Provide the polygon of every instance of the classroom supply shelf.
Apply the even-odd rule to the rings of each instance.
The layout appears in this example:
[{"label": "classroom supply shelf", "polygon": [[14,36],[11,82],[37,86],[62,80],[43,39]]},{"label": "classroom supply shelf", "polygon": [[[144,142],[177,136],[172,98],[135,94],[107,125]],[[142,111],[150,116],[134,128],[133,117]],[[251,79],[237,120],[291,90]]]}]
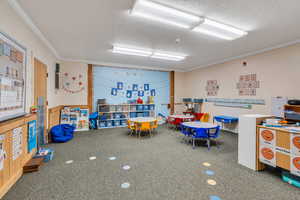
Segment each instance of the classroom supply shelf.
[{"label": "classroom supply shelf", "polygon": [[127,125],[127,121],[129,118],[142,117],[155,117],[155,104],[98,104],[97,106],[97,110],[99,114],[98,123],[98,129],[113,128],[126,127]]}]

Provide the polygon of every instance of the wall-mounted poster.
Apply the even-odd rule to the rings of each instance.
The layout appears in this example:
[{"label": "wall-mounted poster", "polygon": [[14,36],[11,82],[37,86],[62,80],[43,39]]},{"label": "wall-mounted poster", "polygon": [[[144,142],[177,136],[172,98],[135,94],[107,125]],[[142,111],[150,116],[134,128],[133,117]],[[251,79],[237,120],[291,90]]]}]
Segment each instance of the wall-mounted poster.
[{"label": "wall-mounted poster", "polygon": [[123,82],[118,82],[117,85],[117,89],[119,90],[123,90]]},{"label": "wall-mounted poster", "polygon": [[150,93],[151,93],[151,96],[156,96],[156,90],[154,89],[152,89]]},{"label": "wall-mounted poster", "polygon": [[22,127],[17,128],[13,129],[12,136],[12,154],[13,160],[16,160],[22,153],[22,141],[23,143],[22,135],[23,131]]},{"label": "wall-mounted poster", "polygon": [[0,32],[0,121],[6,120],[12,118],[26,114],[25,113],[25,91],[26,73],[26,49],[17,43],[12,39],[3,33]]},{"label": "wall-mounted poster", "polygon": [[35,120],[28,123],[28,153],[32,152],[33,149],[37,148],[37,127],[36,129],[37,125]]},{"label": "wall-mounted poster", "polygon": [[255,74],[249,74],[247,75],[241,75],[237,84],[237,88],[240,96],[256,96],[256,91],[259,87],[260,89],[260,81],[257,80],[257,75]]},{"label": "wall-mounted poster", "polygon": [[144,91],[149,91],[150,87],[149,84],[144,84]]},{"label": "wall-mounted poster", "polygon": [[138,91],[138,84],[133,84],[132,89],[134,91]]},{"label": "wall-mounted poster", "polygon": [[117,96],[118,90],[117,92],[117,88],[112,88],[111,91],[111,95],[113,96]]},{"label": "wall-mounted poster", "polygon": [[127,98],[132,98],[132,91],[131,90],[127,90],[126,95]]},{"label": "wall-mounted poster", "polygon": [[144,91],[138,91],[138,95],[139,97],[143,97],[144,95]]},{"label": "wall-mounted poster", "polygon": [[217,81],[218,80],[208,80],[207,83],[206,87],[207,95],[208,96],[217,96],[219,89],[219,85]]}]

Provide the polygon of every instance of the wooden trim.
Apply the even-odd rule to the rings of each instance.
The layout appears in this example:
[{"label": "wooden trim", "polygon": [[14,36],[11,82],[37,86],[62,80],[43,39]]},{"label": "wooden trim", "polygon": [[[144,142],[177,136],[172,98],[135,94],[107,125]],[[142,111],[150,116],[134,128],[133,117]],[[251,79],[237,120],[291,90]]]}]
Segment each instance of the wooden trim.
[{"label": "wooden trim", "polygon": [[0,199],[2,199],[2,198],[9,190],[21,177],[23,174],[23,169],[20,170],[16,173],[18,174],[16,174],[11,178],[10,178],[8,182],[5,183],[2,187],[0,191]]},{"label": "wooden trim", "polygon": [[170,113],[173,114],[174,114],[175,106],[175,96],[174,98],[175,94],[175,73],[176,72],[172,71],[170,73]]},{"label": "wooden trim", "polygon": [[88,88],[87,101],[88,107],[90,112],[93,112],[93,66],[92,64],[88,64]]}]

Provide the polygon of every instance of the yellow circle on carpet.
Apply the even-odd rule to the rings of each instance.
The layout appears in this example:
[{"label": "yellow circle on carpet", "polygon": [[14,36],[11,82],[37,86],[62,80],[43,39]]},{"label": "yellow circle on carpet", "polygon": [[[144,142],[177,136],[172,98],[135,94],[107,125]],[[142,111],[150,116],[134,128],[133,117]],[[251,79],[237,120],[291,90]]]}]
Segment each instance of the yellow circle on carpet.
[{"label": "yellow circle on carpet", "polygon": [[209,179],[208,178],[207,183],[210,185],[216,185],[217,184],[215,180]]},{"label": "yellow circle on carpet", "polygon": [[212,165],[210,163],[206,162],[205,163],[204,161],[203,166],[210,167]]}]

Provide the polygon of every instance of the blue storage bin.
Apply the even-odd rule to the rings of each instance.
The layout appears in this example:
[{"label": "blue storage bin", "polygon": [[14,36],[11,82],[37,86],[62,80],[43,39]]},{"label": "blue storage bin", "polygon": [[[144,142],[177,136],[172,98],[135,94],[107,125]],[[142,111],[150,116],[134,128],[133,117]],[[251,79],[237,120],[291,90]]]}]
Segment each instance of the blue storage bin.
[{"label": "blue storage bin", "polygon": [[144,105],[137,105],[136,108],[137,111],[143,111],[144,109]]},{"label": "blue storage bin", "polygon": [[99,121],[99,126],[100,128],[104,128],[107,127],[106,121]]},{"label": "blue storage bin", "polygon": [[150,112],[144,112],[144,117],[149,117],[150,116]]},{"label": "blue storage bin", "polygon": [[[39,151],[41,152],[39,153],[35,156],[33,157],[36,158],[44,158],[44,160],[42,161],[46,162],[50,162],[48,161],[53,160],[54,152],[54,150],[50,148],[43,148]],[[43,152],[47,152],[45,151],[49,152],[45,155],[43,155]]]},{"label": "blue storage bin", "polygon": [[120,119],[122,114],[120,113],[114,113],[114,119]]},{"label": "blue storage bin", "polygon": [[118,120],[114,120],[113,122],[113,126],[120,126],[120,121]]},{"label": "blue storage bin", "polygon": [[150,105],[144,105],[144,110],[150,110]]},{"label": "blue storage bin", "polygon": [[130,118],[136,118],[137,117],[137,113],[135,112],[131,112],[130,114]]},{"label": "blue storage bin", "polygon": [[121,124],[122,126],[126,126],[127,125],[127,121],[125,120],[121,120]]},{"label": "blue storage bin", "polygon": [[144,117],[144,112],[139,112],[138,114],[137,112],[137,117]]},{"label": "blue storage bin", "polygon": [[113,122],[111,121],[107,121],[106,126],[108,127],[112,127],[113,126]]},{"label": "blue storage bin", "polygon": [[155,105],[149,105],[149,110],[155,110]]},{"label": "blue storage bin", "polygon": [[121,114],[120,118],[122,119],[127,117],[126,116],[125,114]]}]

